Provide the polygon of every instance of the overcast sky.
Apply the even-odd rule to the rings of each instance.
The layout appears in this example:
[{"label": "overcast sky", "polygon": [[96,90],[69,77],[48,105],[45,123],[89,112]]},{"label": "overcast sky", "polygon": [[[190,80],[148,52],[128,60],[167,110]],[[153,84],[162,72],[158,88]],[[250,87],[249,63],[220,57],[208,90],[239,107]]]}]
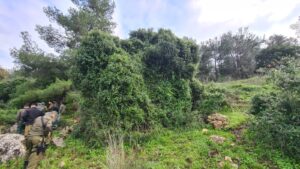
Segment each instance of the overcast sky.
[{"label": "overcast sky", "polygon": [[[187,36],[195,39],[199,42],[218,36],[224,32],[231,31],[235,32],[240,27],[249,27],[250,31],[260,36],[276,34],[281,34],[295,37],[294,31],[290,29],[290,25],[296,22],[300,13],[300,0],[115,0],[116,4],[114,19],[117,24],[114,34],[122,38],[127,38],[130,31],[140,28],[149,28],[151,27],[156,29],[161,27],[170,29],[179,36]],[[73,4],[68,0],[0,0],[0,66],[7,68],[14,68],[13,60],[9,54],[9,50],[13,47],[20,47],[22,43],[20,36],[20,31],[28,31],[36,42],[38,42],[39,46],[49,52],[54,51],[47,47],[47,45],[39,39],[38,35],[34,30],[36,24],[43,25],[49,24],[49,20],[45,15],[42,8],[46,6],[55,6],[65,12]]]}]

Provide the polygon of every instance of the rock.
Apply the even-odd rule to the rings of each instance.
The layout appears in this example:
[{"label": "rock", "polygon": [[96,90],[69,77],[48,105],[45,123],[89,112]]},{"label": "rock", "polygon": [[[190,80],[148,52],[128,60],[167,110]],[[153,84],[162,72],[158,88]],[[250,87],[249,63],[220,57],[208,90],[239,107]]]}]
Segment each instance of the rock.
[{"label": "rock", "polygon": [[2,162],[4,163],[9,160],[13,159],[17,157],[21,157],[25,155],[26,153],[26,148],[23,143],[25,140],[24,136],[19,134],[1,134],[0,137],[0,162]]},{"label": "rock", "polygon": [[225,156],[223,161],[220,161],[218,164],[219,168],[224,168],[225,166],[225,164],[229,164],[231,167],[232,168],[237,169],[240,167],[235,163],[233,162],[231,157],[227,156]]},{"label": "rock", "polygon": [[219,154],[218,150],[211,150],[210,152],[209,150],[208,156],[211,157],[215,157],[219,155]]},{"label": "rock", "polygon": [[225,139],[224,137],[215,135],[211,135],[213,136],[210,136],[210,140],[216,143],[220,144],[224,143]]},{"label": "rock", "polygon": [[202,128],[202,133],[205,134],[209,133],[208,132],[208,129],[204,128],[203,130]]},{"label": "rock", "polygon": [[232,162],[232,161],[231,157],[227,156],[225,156],[224,160],[227,161]]},{"label": "rock", "polygon": [[52,143],[53,142],[55,146],[60,147],[65,147],[64,139],[63,138],[55,137],[52,139]]},{"label": "rock", "polygon": [[228,119],[227,117],[223,115],[218,113],[215,113],[209,116],[208,117],[208,122],[213,125],[213,127],[217,129],[224,128],[229,124]]},{"label": "rock", "polygon": [[15,123],[14,125],[9,128],[9,133],[17,133],[17,124]]},{"label": "rock", "polygon": [[231,163],[232,168],[236,169],[240,168],[239,167],[237,164],[233,163]]},{"label": "rock", "polygon": [[60,168],[64,168],[65,166],[65,162],[63,161],[61,161],[59,165]]},{"label": "rock", "polygon": [[64,138],[68,136],[73,130],[73,127],[72,126],[70,127],[71,126],[67,126],[60,131],[60,135]]},{"label": "rock", "polygon": [[[219,168],[224,168],[226,163],[225,161],[222,161],[218,163]],[[230,165],[232,169],[238,169],[239,168],[237,164],[233,163],[229,163],[229,165]],[[228,164],[228,163],[227,162],[227,164]]]}]

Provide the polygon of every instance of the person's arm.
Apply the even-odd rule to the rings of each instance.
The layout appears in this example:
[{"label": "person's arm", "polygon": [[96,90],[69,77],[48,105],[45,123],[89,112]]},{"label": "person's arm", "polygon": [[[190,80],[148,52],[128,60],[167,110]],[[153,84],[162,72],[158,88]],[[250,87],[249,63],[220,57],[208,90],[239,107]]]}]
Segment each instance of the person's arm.
[{"label": "person's arm", "polygon": [[19,122],[21,119],[21,111],[19,111],[18,110],[17,115],[16,121]]}]

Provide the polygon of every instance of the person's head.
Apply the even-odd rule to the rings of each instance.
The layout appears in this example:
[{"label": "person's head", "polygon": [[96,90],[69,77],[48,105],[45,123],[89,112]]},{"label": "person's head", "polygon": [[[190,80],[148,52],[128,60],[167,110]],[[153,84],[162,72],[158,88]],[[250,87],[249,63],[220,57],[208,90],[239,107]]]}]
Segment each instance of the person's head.
[{"label": "person's head", "polygon": [[53,101],[53,105],[57,106],[58,105],[56,101]]},{"label": "person's head", "polygon": [[23,108],[26,109],[30,108],[29,107],[29,105],[30,104],[26,103]]},{"label": "person's head", "polygon": [[37,104],[36,103],[32,103],[31,106],[31,108],[33,108],[37,106]]}]

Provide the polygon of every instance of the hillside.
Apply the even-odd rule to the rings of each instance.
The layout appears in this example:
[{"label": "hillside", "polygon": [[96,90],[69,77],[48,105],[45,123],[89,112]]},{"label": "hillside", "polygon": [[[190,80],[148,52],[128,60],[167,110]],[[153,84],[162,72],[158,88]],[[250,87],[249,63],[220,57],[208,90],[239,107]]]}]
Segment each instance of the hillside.
[{"label": "hillside", "polygon": [[[66,147],[62,148],[51,146],[47,151],[47,158],[43,160],[40,168],[44,169],[69,168],[76,168],[80,169],[91,168],[112,168],[118,166],[129,168],[146,168],[153,169],[176,168],[233,168],[237,167],[243,169],[249,168],[253,169],[268,168],[283,168],[281,169],[299,168],[300,164],[293,160],[283,155],[278,150],[273,150],[255,142],[247,130],[247,126],[251,121],[252,117],[248,113],[252,96],[258,94],[273,90],[271,85],[266,83],[265,77],[255,77],[250,79],[218,83],[213,83],[205,84],[205,88],[217,88],[225,94],[228,106],[219,112],[225,115],[229,118],[229,126],[225,129],[214,129],[208,124],[204,124],[195,128],[182,128],[172,129],[158,128],[154,129],[150,132],[144,133],[137,132],[131,135],[132,138],[114,139],[110,140],[108,148],[89,148],[82,140],[74,138],[71,134],[66,140]],[[21,167],[23,161],[19,159],[0,166],[0,168],[9,168],[13,169],[17,166]],[[215,143],[210,140],[211,135],[223,136],[225,139],[224,143]],[[64,125],[72,125],[73,121],[73,115],[68,115],[63,117]],[[54,135],[60,135],[57,131]]]}]

